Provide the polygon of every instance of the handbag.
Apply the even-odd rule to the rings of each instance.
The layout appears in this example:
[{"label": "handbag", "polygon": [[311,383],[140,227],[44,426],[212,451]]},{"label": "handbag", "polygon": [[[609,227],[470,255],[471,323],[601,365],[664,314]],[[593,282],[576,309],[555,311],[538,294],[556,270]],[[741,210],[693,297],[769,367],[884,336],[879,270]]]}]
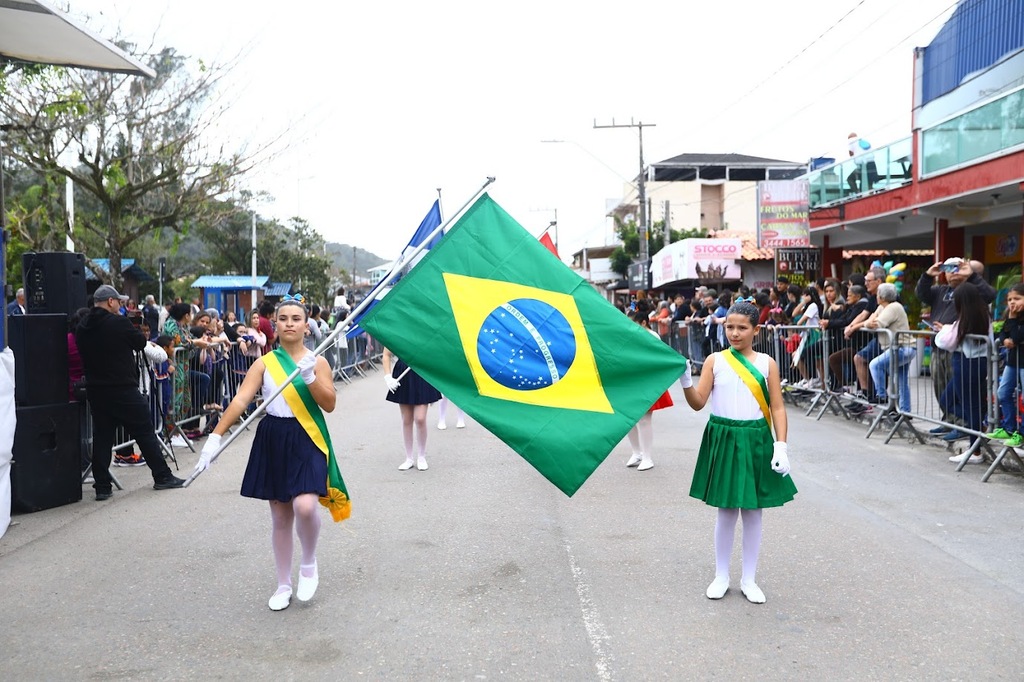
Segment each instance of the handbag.
[{"label": "handbag", "polygon": [[958,321],[945,325],[936,333],[934,340],[935,345],[940,348],[947,351],[955,351],[958,344],[957,338],[958,336]]}]

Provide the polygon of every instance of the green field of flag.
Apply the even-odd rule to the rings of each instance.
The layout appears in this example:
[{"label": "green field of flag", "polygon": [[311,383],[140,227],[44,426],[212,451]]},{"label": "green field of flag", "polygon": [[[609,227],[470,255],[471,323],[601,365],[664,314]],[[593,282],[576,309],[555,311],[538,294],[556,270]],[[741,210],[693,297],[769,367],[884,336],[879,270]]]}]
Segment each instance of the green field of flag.
[{"label": "green field of flag", "polygon": [[485,193],[466,211],[442,240],[360,322],[365,330],[571,497],[631,428],[685,368],[685,359],[606,301],[592,286],[562,263]]}]

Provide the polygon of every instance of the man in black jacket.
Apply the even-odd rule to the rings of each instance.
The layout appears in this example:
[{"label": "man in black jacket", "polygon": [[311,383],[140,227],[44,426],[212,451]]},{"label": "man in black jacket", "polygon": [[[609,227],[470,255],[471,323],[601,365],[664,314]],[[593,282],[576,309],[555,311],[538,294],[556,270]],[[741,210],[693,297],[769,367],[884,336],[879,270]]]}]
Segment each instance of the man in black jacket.
[{"label": "man in black jacket", "polygon": [[127,297],[121,295],[111,285],[101,285],[94,294],[94,307],[78,327],[76,339],[84,367],[90,408],[93,420],[93,473],[97,501],[107,500],[112,496],[112,480],[109,469],[116,425],[123,425],[138,444],[154,478],[154,489],[159,490],[182,487],[184,481],[174,476],[165,461],[151,420],[149,404],[139,391],[135,352],[144,350],[147,340],[141,330],[133,325],[129,319],[119,314],[120,307]]}]

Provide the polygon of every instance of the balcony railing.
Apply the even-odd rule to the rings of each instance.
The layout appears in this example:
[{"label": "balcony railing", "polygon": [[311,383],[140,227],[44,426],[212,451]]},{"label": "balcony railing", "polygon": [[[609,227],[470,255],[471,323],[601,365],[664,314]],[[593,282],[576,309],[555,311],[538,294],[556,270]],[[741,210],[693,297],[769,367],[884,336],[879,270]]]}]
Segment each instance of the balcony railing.
[{"label": "balcony railing", "polygon": [[838,163],[816,169],[805,175],[809,183],[810,208],[813,209],[894,188],[910,183],[913,177],[912,160],[912,138],[908,137],[888,145],[868,151]]},{"label": "balcony railing", "polygon": [[1003,155],[1016,148],[1024,147],[1024,86],[921,131],[921,141],[922,177],[926,177],[972,164],[984,159]]}]

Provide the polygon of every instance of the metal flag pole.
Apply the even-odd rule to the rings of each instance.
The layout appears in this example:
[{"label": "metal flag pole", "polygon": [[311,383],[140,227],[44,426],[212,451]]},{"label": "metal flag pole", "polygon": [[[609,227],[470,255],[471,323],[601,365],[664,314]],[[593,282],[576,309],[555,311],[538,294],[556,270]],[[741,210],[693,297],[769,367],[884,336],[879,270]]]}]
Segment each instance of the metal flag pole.
[{"label": "metal flag pole", "polygon": [[[487,176],[486,181],[460,209],[454,214],[453,218],[439,225],[418,245],[413,250],[406,259],[399,259],[378,286],[382,288],[395,279],[402,271],[404,262],[411,260],[425,249],[437,235],[442,233],[452,221],[474,203],[487,187],[495,181],[495,177]],[[228,433],[222,440],[220,446],[210,459],[212,464],[226,448],[253,422],[262,415],[268,405],[281,394],[290,383],[301,373],[297,367],[276,389],[270,397],[264,397],[263,401],[241,425]],[[333,343],[338,335],[346,333],[353,320],[374,300],[374,296],[367,296],[354,308],[341,324],[315,348],[314,354],[320,355]],[[182,487],[188,487],[202,472],[193,472],[185,481]]]}]

